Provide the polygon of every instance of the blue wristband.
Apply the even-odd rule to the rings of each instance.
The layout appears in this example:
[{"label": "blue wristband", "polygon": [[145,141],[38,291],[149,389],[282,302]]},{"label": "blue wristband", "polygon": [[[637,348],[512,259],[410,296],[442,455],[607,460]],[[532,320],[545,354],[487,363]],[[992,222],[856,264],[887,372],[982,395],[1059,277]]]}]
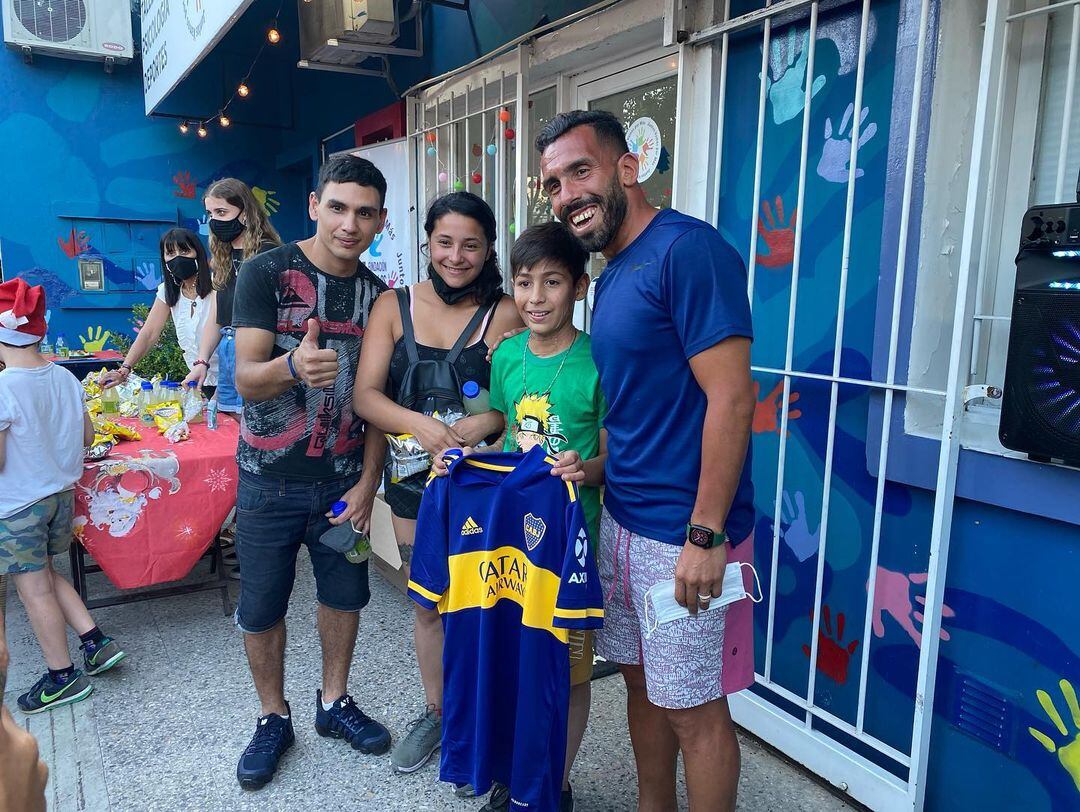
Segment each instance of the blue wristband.
[{"label": "blue wristband", "polygon": [[291,375],[295,380],[299,381],[300,379],[297,373],[293,363],[293,355],[295,350],[289,352],[286,356],[287,363],[289,371]]}]

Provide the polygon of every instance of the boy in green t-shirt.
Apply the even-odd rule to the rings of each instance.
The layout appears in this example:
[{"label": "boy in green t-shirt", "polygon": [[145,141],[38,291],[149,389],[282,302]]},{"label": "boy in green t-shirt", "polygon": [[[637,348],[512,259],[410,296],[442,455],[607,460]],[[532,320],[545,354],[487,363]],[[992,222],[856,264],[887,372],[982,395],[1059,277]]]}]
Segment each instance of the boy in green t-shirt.
[{"label": "boy in green t-shirt", "polygon": [[[584,300],[591,280],[585,272],[588,254],[562,223],[550,222],[528,228],[514,243],[510,257],[514,300],[527,329],[500,344],[492,357],[490,405],[507,418],[502,451],[527,451],[539,444],[559,460],[552,473],[577,482],[594,551],[597,540],[607,438],[602,423],[607,409],[592,356],[590,338],[573,325],[575,303]],[[572,630],[569,639],[571,674],[567,746],[560,810],[573,809],[573,796],[568,777],[588,723],[593,660],[592,633]],[[509,808],[509,792],[497,784],[483,810],[495,812]],[[436,463],[436,472],[446,468]],[[470,450],[477,454],[487,449]]]}]

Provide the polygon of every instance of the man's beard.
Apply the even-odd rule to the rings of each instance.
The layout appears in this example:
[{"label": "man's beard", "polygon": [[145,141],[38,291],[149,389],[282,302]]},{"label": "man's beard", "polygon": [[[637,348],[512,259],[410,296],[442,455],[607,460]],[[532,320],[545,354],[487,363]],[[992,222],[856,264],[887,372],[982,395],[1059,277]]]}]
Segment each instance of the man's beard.
[{"label": "man's beard", "polygon": [[587,252],[599,252],[605,249],[614,239],[621,227],[627,214],[628,204],[625,192],[616,177],[603,198],[593,197],[574,207],[575,211],[590,203],[598,205],[602,213],[602,222],[590,233],[578,236],[571,228],[572,233]]}]

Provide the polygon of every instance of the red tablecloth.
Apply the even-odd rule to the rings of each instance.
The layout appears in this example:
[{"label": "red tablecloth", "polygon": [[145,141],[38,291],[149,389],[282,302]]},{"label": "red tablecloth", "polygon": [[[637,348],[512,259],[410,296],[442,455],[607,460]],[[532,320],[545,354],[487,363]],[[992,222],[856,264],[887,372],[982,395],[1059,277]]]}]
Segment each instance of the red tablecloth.
[{"label": "red tablecloth", "polygon": [[238,471],[235,456],[239,435],[239,423],[222,415],[217,430],[211,431],[201,422],[191,426],[191,439],[171,445],[154,427],[141,426],[137,420],[126,419],[120,422],[137,428],[144,439],[119,443],[108,458],[87,464],[76,490],[75,534],[117,588],[136,588],[179,579],[187,575],[215,538],[236,501]]}]

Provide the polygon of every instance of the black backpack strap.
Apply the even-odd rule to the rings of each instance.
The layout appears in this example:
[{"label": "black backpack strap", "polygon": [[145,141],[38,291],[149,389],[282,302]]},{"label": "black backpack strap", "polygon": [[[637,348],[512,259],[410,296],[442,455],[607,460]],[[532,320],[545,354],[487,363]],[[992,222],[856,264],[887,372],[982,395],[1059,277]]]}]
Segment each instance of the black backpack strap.
[{"label": "black backpack strap", "polygon": [[416,364],[419,359],[411,313],[409,292],[407,287],[394,288],[398,303],[402,322],[403,337],[410,364]]},{"label": "black backpack strap", "polygon": [[455,343],[445,360],[451,365],[455,364],[458,358],[465,347],[469,339],[477,330],[487,314],[489,308],[479,306],[468,324]]}]

